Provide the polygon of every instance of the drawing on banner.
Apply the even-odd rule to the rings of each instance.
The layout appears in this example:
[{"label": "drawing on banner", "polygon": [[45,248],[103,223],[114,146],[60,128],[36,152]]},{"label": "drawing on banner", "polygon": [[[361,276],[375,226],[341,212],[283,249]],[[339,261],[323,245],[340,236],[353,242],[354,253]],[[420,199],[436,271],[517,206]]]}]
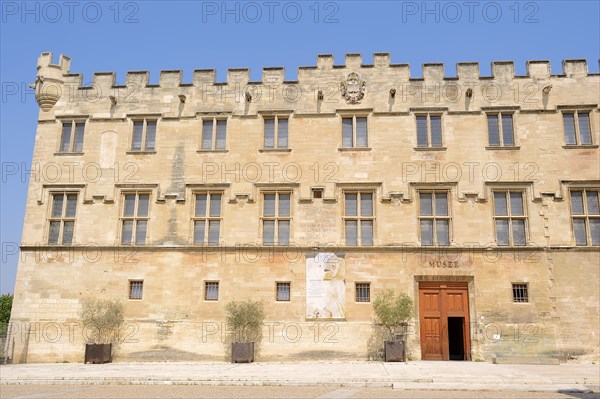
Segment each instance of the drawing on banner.
[{"label": "drawing on banner", "polygon": [[339,258],[333,253],[319,253],[312,257],[306,257],[306,318],[311,319],[345,319],[345,313],[346,309],[345,302],[345,271],[343,259]]}]

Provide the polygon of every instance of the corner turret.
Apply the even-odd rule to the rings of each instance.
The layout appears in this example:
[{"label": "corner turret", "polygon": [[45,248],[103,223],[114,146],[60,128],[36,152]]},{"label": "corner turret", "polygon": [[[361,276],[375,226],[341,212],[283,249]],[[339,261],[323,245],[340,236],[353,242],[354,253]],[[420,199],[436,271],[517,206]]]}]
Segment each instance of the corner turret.
[{"label": "corner turret", "polygon": [[57,102],[61,98],[63,89],[64,79],[63,75],[68,74],[70,70],[71,59],[61,53],[58,64],[52,64],[52,52],[43,52],[38,59],[36,80],[34,84],[35,90],[35,94],[38,104],[43,111],[49,111]]}]

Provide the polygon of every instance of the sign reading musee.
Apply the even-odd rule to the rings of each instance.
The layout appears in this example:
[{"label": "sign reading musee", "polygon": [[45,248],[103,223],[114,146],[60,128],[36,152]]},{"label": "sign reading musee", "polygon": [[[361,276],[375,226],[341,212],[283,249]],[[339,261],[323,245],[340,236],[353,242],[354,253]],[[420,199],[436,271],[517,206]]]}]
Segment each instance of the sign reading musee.
[{"label": "sign reading musee", "polygon": [[343,259],[338,257],[333,253],[318,253],[313,257],[306,257],[306,319],[345,319],[346,302],[345,291],[345,269]]}]

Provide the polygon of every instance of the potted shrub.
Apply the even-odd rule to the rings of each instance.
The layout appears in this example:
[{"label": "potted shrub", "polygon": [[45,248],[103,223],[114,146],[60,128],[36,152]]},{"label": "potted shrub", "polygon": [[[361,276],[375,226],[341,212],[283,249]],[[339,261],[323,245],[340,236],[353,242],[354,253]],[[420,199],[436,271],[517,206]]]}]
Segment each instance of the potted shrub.
[{"label": "potted shrub", "polygon": [[373,303],[373,307],[377,320],[376,324],[383,329],[384,345],[384,361],[406,361],[406,342],[407,322],[411,317],[413,310],[413,301],[407,294],[403,293],[396,294],[391,290],[387,290],[377,295]]},{"label": "potted shrub", "polygon": [[231,340],[231,359],[232,363],[247,362],[253,362],[255,352],[258,348],[262,339],[262,327],[265,316],[262,302],[249,300],[237,302],[233,301],[226,304],[226,321],[228,328],[232,333]]},{"label": "potted shrub", "polygon": [[86,342],[84,363],[107,363],[112,361],[112,355],[113,343],[118,342],[120,334],[124,321],[124,313],[122,303],[116,300],[89,298],[83,300],[80,315],[84,328],[84,338]]}]

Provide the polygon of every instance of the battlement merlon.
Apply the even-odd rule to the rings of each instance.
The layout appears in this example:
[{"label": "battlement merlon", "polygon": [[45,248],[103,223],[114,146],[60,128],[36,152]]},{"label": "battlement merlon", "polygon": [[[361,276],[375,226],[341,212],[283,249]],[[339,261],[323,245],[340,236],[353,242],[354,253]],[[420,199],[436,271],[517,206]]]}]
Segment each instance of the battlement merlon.
[{"label": "battlement merlon", "polygon": [[37,63],[37,70],[36,79],[39,81],[45,81],[60,85],[64,84],[64,80],[63,76],[69,74],[70,70],[71,59],[63,54],[60,55],[58,64],[53,64],[52,61],[53,56],[51,52],[44,52],[39,56]]},{"label": "battlement merlon", "polygon": [[[480,64],[476,62],[460,62],[456,64],[456,76],[445,76],[444,63],[426,63],[422,65],[422,77],[416,80],[436,82],[447,80],[459,80],[471,82],[483,79],[493,79],[506,82],[516,78],[546,79],[555,78],[581,78],[589,76],[587,61],[583,59],[572,59],[562,61],[562,74],[552,75],[550,62],[546,60],[531,60],[526,63],[527,74],[523,76],[516,76],[513,61],[495,61],[491,63],[491,76],[482,76],[480,72]],[[369,76],[369,70],[377,69],[378,73],[384,73],[385,78],[394,82],[401,82],[411,80],[410,66],[406,64],[391,64],[390,53],[373,53],[373,64],[363,64],[361,54],[346,54],[344,65],[336,65],[332,54],[318,55],[315,66],[299,66],[298,71],[298,80],[301,84],[303,80],[315,81],[335,76],[337,82],[339,73],[347,74],[351,71]],[[281,67],[265,67],[262,71],[262,80],[258,82],[251,81],[249,68],[228,68],[226,82],[216,82],[216,71],[212,69],[199,69],[194,71],[191,86],[198,87],[205,85],[240,85],[253,84],[276,85],[285,83],[285,69]],[[81,86],[81,82],[86,81],[81,74],[70,74],[71,58],[61,54],[57,65],[52,63],[52,52],[43,52],[37,61],[38,78],[47,79],[60,85],[65,84]],[[191,84],[182,82],[183,73],[179,70],[160,71],[159,84],[151,86],[162,88],[174,88]],[[149,71],[131,71],[126,74],[125,85],[136,85],[139,89],[149,86]],[[100,72],[94,74],[92,83],[103,87],[113,87],[118,78],[114,72]]]},{"label": "battlement merlon", "polygon": [[46,68],[46,67],[53,68],[58,68],[64,74],[68,74],[70,71],[71,60],[69,57],[62,54],[60,55],[58,64],[52,64],[53,55],[52,52],[44,52],[39,56],[37,64],[37,69]]},{"label": "battlement merlon", "polygon": [[[584,59],[573,59],[571,60],[563,60],[562,67],[563,65],[563,74],[569,77],[584,77],[588,75],[588,70],[587,61]],[[599,61],[599,67],[600,65],[600,59]]]}]

